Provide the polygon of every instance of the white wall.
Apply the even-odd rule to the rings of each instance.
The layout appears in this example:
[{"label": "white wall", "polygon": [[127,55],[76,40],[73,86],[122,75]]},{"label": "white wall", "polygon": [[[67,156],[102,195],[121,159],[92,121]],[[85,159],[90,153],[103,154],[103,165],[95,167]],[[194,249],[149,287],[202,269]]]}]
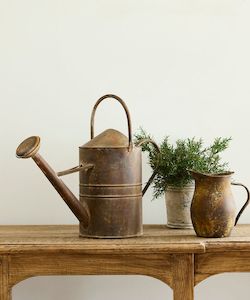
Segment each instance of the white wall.
[{"label": "white wall", "polygon": [[[22,161],[15,159],[15,149],[20,141],[30,135],[40,135],[42,140],[41,153],[58,171],[76,165],[78,160],[78,146],[89,140],[89,120],[92,107],[97,98],[109,92],[117,94],[125,100],[130,110],[134,129],[142,125],[159,140],[165,135],[171,135],[173,141],[180,137],[203,137],[208,144],[216,136],[233,136],[231,147],[223,157],[230,161],[231,168],[236,171],[235,178],[250,186],[250,144],[248,136],[250,126],[248,120],[250,87],[249,83],[250,67],[250,0],[244,0],[159,0],[115,1],[45,0],[41,1],[21,0],[0,0],[0,87],[1,178],[0,224],[71,224],[77,221],[57,194],[31,160]],[[171,299],[171,290],[160,281],[144,277],[87,277],[76,277],[32,278],[17,285],[14,289],[14,300],[44,299],[84,299]],[[228,274],[213,277],[196,287],[196,299],[248,299],[250,274]],[[117,103],[106,101],[97,113],[97,132],[110,127],[126,132],[126,124],[123,112]],[[164,199],[151,202],[151,191],[144,198],[144,223],[165,223]],[[77,194],[77,174],[64,179]],[[237,190],[235,194],[238,207],[242,205],[245,194]],[[250,223],[250,208],[242,215],[241,222]],[[148,178],[150,171],[145,159],[144,176]]]}]

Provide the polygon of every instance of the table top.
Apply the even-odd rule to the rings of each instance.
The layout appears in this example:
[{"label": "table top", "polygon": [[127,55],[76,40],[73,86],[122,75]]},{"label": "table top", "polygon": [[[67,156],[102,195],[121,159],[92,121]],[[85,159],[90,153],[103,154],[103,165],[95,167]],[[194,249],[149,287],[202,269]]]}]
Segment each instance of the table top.
[{"label": "table top", "polygon": [[250,251],[250,224],[248,225],[237,225],[233,230],[230,237],[224,238],[201,238],[196,236],[194,230],[172,229],[168,228],[164,225],[144,225],[144,234],[140,237],[121,239],[101,239],[83,238],[78,236],[79,231],[77,225],[0,225],[0,254],[28,252],[59,252],[90,253],[94,254],[103,253],[135,254],[139,253],[143,254],[152,253],[197,253],[212,252],[235,251]]}]

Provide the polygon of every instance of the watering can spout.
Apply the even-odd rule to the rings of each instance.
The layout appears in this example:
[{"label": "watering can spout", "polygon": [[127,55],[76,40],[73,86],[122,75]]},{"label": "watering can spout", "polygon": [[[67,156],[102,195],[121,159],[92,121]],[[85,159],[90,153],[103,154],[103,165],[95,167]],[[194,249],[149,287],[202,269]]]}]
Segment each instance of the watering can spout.
[{"label": "watering can spout", "polygon": [[[19,158],[32,158],[41,170],[57,191],[68,206],[77,218],[83,225],[83,226],[87,228],[89,224],[90,220],[90,213],[87,204],[84,202],[80,202],[64,183],[57,175],[65,175],[63,174],[57,174],[43,158],[38,152],[40,145],[40,137],[36,136],[32,136],[24,140],[18,147],[16,151],[16,156]],[[84,168],[80,166],[79,168]],[[87,166],[88,168],[91,166]]]}]

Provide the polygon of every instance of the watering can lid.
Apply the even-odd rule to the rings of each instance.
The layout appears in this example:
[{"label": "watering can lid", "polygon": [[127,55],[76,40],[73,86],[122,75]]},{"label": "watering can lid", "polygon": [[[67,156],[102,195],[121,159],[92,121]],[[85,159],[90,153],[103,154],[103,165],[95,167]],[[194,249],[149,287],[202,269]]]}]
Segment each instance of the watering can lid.
[{"label": "watering can lid", "polygon": [[79,148],[123,148],[128,147],[129,143],[128,139],[125,135],[118,131],[113,129],[108,129],[98,135],[82,146]]}]

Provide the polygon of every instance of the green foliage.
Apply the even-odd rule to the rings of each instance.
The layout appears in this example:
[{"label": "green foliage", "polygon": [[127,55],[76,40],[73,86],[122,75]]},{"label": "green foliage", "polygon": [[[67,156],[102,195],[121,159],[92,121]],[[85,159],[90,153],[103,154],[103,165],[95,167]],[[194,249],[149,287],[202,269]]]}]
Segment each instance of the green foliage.
[{"label": "green foliage", "polygon": [[[219,137],[215,139],[212,145],[205,147],[202,139],[191,138],[177,140],[175,145],[172,145],[169,141],[169,137],[167,136],[160,145],[160,155],[150,143],[142,144],[142,151],[148,152],[149,156],[149,161],[152,168],[157,171],[154,181],[154,198],[157,198],[164,193],[168,185],[172,185],[178,187],[182,187],[192,182],[192,178],[188,170],[192,169],[193,170],[205,173],[218,173],[228,171],[228,163],[221,162],[220,153],[227,149],[232,138],[225,138]],[[143,139],[147,138],[152,139],[152,136],[141,128],[138,133],[135,134],[135,143],[139,143]]]}]

